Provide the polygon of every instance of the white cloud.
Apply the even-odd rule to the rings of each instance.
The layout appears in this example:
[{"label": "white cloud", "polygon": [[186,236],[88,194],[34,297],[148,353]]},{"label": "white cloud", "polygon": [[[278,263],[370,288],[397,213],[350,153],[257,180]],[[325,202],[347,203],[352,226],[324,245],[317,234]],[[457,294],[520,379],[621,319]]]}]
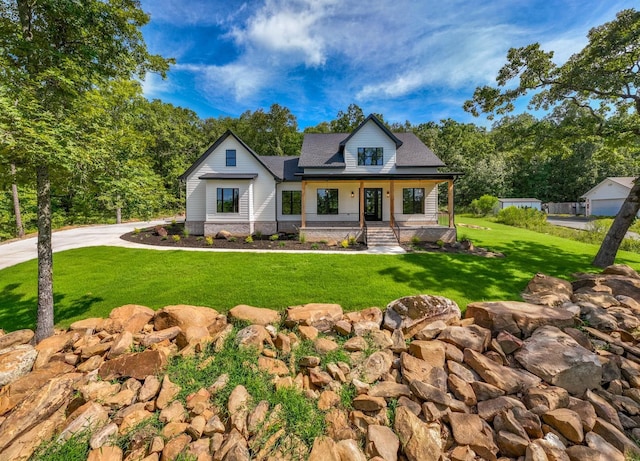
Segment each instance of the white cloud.
[{"label": "white cloud", "polygon": [[208,65],[177,65],[175,70],[185,71],[195,74],[195,78],[204,92],[212,99],[228,98],[230,95],[237,101],[245,101],[249,99],[269,84],[271,77],[269,72],[256,67],[250,64],[236,63],[232,63],[224,66]]},{"label": "white cloud", "polygon": [[169,78],[164,79],[158,74],[149,72],[145,75],[145,79],[141,83],[143,94],[149,98],[159,98],[161,95],[169,93],[175,90],[175,86]]},{"label": "white cloud", "polygon": [[253,16],[248,19],[245,25],[233,28],[230,34],[235,40],[237,44],[255,50],[263,50],[291,57],[295,59],[301,58],[307,66],[318,66],[324,64],[326,59],[325,48],[325,38],[322,32],[322,22],[331,10],[334,0],[326,0],[322,1],[306,0],[290,2],[279,0],[267,0],[266,4]]}]

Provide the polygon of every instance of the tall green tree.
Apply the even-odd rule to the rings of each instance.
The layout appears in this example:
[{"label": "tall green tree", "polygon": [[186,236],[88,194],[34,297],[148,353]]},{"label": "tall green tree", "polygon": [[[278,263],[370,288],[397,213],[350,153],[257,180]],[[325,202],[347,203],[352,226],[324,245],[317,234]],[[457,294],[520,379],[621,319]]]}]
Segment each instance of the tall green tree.
[{"label": "tall green tree", "polygon": [[[472,99],[465,103],[464,108],[476,116],[481,112],[502,115],[514,110],[514,101],[529,92],[536,92],[531,99],[531,105],[537,109],[547,109],[566,102],[586,109],[595,120],[603,135],[630,136],[629,141],[637,144],[640,133],[640,12],[629,8],[618,13],[615,20],[590,30],[587,45],[579,52],[573,55],[561,66],[553,62],[553,52],[544,52],[538,43],[519,48],[511,48],[507,55],[508,63],[500,69],[497,78],[498,88],[486,86],[477,88]],[[622,239],[640,209],[640,181],[636,181],[601,246],[593,262],[595,266],[604,267],[613,263]],[[616,132],[607,134],[602,128],[607,127],[606,120],[612,113],[630,114],[620,126],[608,126]],[[518,83],[514,86],[510,84],[514,80]]]},{"label": "tall green tree", "polygon": [[503,156],[497,155],[491,137],[484,128],[471,124],[463,124],[447,118],[439,123],[430,122],[414,127],[413,132],[443,160],[449,171],[459,171],[465,173],[456,183],[456,205],[468,206],[472,200],[483,195],[493,195],[500,196],[504,194],[507,174],[507,163]]},{"label": "tall green tree", "polygon": [[38,304],[36,342],[53,334],[54,316],[53,287],[53,264],[51,238],[51,182],[56,170],[72,168],[75,159],[85,154],[74,141],[77,136],[70,121],[75,102],[91,89],[113,78],[127,79],[150,70],[165,72],[169,64],[164,58],[148,54],[140,29],[149,19],[136,0],[7,0],[0,0],[0,46],[8,62],[0,72],[0,82],[13,94],[18,95],[24,131],[17,133],[15,152],[19,154],[21,163],[35,170],[38,202]]}]

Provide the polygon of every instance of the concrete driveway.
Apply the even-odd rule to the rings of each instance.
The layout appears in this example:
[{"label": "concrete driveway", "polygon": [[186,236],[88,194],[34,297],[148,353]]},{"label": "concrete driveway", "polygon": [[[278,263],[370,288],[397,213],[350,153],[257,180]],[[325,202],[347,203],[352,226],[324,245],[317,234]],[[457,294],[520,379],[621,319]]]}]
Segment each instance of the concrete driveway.
[{"label": "concrete driveway", "polygon": [[[594,220],[593,218],[576,216],[568,217],[552,216],[548,216],[547,221],[549,224],[576,229],[585,230],[589,230],[589,223]],[[640,240],[640,234],[633,232],[628,232],[625,234],[625,238]]]},{"label": "concrete driveway", "polygon": [[[138,222],[110,225],[88,226],[54,232],[52,236],[53,251],[55,252],[84,247],[105,245],[110,246],[126,246],[144,248],[149,248],[148,245],[140,245],[120,239],[121,235],[139,228],[153,226],[159,224],[166,224],[165,219],[156,221]],[[0,244],[0,270],[19,263],[37,258],[37,237],[31,237],[25,239],[12,241]]]},{"label": "concrete driveway", "polygon": [[584,230],[588,229],[588,225],[593,219],[587,217],[575,216],[568,217],[560,216],[548,216],[546,221],[550,224],[558,226],[571,228]]}]

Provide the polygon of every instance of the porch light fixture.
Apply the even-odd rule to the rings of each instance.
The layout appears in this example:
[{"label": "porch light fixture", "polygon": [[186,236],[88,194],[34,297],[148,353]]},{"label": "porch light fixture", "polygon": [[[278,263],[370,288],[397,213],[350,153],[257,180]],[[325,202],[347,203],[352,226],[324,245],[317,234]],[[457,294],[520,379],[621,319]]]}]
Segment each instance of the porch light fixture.
[{"label": "porch light fixture", "polygon": [[390,194],[389,190],[387,190],[386,193],[386,197],[389,198]]},{"label": "porch light fixture", "polygon": [[354,191],[351,191],[351,198],[354,198]]}]

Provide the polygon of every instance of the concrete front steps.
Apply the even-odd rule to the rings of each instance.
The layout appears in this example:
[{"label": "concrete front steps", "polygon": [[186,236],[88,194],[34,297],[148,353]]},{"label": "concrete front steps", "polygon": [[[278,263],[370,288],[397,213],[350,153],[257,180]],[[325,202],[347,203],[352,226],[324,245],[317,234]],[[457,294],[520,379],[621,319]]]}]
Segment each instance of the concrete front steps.
[{"label": "concrete front steps", "polygon": [[367,247],[377,247],[384,246],[386,247],[399,246],[399,243],[392,229],[385,225],[383,226],[367,225],[366,231],[367,243]]}]

